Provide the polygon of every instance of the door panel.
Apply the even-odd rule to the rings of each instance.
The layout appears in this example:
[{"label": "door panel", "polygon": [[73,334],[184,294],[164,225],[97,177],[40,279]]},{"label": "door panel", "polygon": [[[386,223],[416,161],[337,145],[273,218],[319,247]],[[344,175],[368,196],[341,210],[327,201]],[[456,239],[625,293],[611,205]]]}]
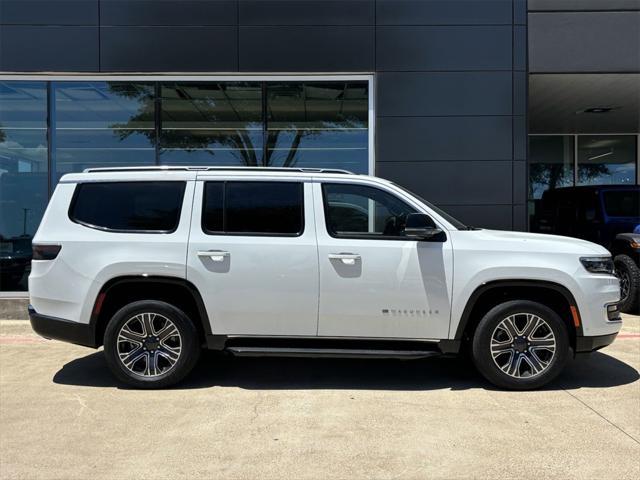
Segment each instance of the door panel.
[{"label": "door panel", "polygon": [[204,233],[201,222],[204,191],[204,181],[197,181],[192,220],[192,226],[187,259],[187,277],[201,292],[214,334],[259,335],[316,335],[317,329],[318,294],[318,261],[311,184],[304,184],[304,230],[300,236],[281,236],[238,234]]},{"label": "door panel", "polygon": [[[366,201],[356,201],[348,195],[344,195],[328,206],[324,206],[322,186],[318,182],[314,187],[314,198],[316,203],[320,278],[320,298],[318,334],[322,336],[433,339],[447,338],[450,318],[452,266],[451,244],[449,240],[442,242],[418,241],[398,238],[389,224],[394,224],[383,218],[380,226],[378,212],[387,210],[382,207],[373,212]],[[396,238],[336,238],[328,233],[324,215],[329,211],[339,213],[341,221],[355,229],[368,217],[372,232],[392,231]],[[348,216],[343,210],[353,204],[354,211]]]}]

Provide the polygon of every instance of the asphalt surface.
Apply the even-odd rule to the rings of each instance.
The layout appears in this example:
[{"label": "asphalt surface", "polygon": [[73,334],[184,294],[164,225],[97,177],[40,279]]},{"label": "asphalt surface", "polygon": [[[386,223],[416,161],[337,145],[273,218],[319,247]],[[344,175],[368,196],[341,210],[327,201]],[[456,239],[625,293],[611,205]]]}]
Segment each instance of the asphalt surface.
[{"label": "asphalt surface", "polygon": [[462,360],[436,358],[416,361],[279,359],[233,359],[207,353],[187,382],[169,391],[132,391],[115,382],[108,371],[102,352],[37,338],[25,321],[0,321],[0,479],[248,478],[448,478],[640,478],[640,317],[626,316],[624,330],[613,345],[585,359],[571,361],[563,375],[545,390],[533,392],[505,392],[491,388]]}]

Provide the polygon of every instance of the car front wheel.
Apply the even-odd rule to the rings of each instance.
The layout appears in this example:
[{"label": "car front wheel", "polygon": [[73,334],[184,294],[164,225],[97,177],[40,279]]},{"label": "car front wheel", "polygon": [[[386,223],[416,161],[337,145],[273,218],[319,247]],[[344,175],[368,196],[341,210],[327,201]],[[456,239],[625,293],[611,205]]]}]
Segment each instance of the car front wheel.
[{"label": "car front wheel", "polygon": [[498,387],[514,390],[526,390],[538,388],[548,383],[559,375],[567,361],[569,352],[569,345],[567,329],[560,317],[552,310],[537,302],[516,300],[503,303],[491,309],[482,319],[478,325],[473,339],[472,352],[475,365],[479,371],[485,378]]},{"label": "car front wheel", "polygon": [[104,340],[104,348],[108,366],[115,376],[125,383],[138,388],[161,388],[170,386],[180,381],[190,372],[197,362],[200,352],[197,332],[193,324],[181,310],[164,302],[148,300],[134,302],[120,309],[112,318],[106,328]]}]

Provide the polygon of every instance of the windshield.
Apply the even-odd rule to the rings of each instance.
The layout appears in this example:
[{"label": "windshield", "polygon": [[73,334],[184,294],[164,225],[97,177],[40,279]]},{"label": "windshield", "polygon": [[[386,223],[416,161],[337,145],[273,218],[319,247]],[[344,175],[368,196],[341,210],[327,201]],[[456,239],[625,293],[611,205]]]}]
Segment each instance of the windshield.
[{"label": "windshield", "polygon": [[469,230],[473,228],[468,226],[458,220],[442,210],[424,199],[418,195],[403,187],[397,184],[393,183],[393,185],[399,188],[414,197],[434,211],[457,229],[460,230]]},{"label": "windshield", "polygon": [[619,191],[605,191],[603,194],[605,211],[608,216],[615,217],[640,217],[640,191],[636,190],[621,190]]}]

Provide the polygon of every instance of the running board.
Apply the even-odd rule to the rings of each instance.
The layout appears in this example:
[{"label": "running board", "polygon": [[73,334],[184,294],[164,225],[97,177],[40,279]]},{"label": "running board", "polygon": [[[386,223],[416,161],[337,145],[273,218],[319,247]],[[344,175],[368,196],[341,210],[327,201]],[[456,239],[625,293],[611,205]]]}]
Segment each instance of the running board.
[{"label": "running board", "polygon": [[296,348],[270,347],[250,347],[235,346],[224,349],[235,356],[258,357],[272,356],[275,357],[300,357],[323,358],[384,358],[407,359],[417,359],[441,355],[440,351],[414,350],[382,350],[362,349]]}]

